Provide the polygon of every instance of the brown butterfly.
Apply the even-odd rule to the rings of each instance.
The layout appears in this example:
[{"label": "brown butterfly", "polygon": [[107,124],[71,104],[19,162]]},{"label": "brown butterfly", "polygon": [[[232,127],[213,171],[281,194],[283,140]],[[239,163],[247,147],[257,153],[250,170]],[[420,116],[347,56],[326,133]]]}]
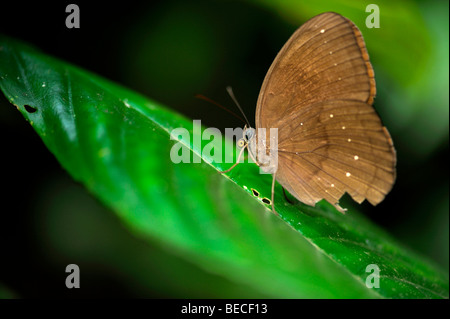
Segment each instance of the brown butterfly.
[{"label": "brown butterfly", "polygon": [[270,135],[258,139],[258,128],[278,128],[278,166],[273,172],[272,195],[272,209],[275,213],[273,196],[275,179],[301,202],[313,206],[323,198],[342,212],[347,211],[338,205],[340,199],[346,191],[356,202],[361,203],[366,199],[373,205],[380,203],[393,186],[396,175],[396,155],[391,137],[372,106],[376,92],[374,74],[361,32],[354,23],[337,13],[327,12],[310,19],[295,32],[277,55],[264,80],[258,99],[256,111],[256,129],[245,127],[243,139],[239,143],[243,150],[248,146],[249,154],[260,167],[268,171],[274,168],[261,161],[260,154],[269,154]]}]

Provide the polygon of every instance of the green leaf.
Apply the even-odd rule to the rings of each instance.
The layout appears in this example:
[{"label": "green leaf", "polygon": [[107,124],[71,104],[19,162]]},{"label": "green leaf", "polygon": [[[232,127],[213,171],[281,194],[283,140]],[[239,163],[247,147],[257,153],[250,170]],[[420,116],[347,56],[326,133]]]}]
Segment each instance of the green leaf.
[{"label": "green leaf", "polygon": [[[210,156],[203,154],[201,163],[174,164],[170,159],[170,151],[176,142],[170,139],[172,130],[179,127],[186,128],[193,138],[180,140],[190,152],[192,161],[199,159],[202,147],[193,142],[202,135],[200,128],[193,126],[192,122],[157,103],[88,72],[43,54],[28,46],[5,37],[0,37],[0,87],[6,96],[18,109],[41,137],[45,144],[74,179],[81,182],[106,205],[116,212],[131,231],[150,242],[159,242],[168,252],[197,265],[206,271],[248,287],[264,296],[290,298],[448,298],[448,276],[427,261],[404,248],[353,209],[343,216],[327,203],[320,203],[314,208],[300,204],[292,205],[285,200],[280,187],[276,187],[275,201],[280,217],[273,215],[269,205],[262,203],[262,197],[270,198],[271,176],[261,175],[255,164],[241,164],[224,177],[218,171],[226,166],[214,163]],[[366,266],[376,264],[380,269],[380,288],[366,287]],[[257,199],[252,193],[253,188],[261,194]]]}]

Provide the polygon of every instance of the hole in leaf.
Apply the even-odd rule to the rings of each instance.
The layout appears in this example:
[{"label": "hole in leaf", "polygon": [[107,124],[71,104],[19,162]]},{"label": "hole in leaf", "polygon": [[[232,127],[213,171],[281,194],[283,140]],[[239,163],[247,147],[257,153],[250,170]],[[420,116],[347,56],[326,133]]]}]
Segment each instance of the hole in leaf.
[{"label": "hole in leaf", "polygon": [[264,198],[262,199],[263,203],[270,205],[271,203],[271,202],[268,198]]},{"label": "hole in leaf", "polygon": [[251,190],[253,194],[255,197],[259,197],[259,192],[256,190],[252,188]]},{"label": "hole in leaf", "polygon": [[35,113],[37,110],[38,109],[29,105],[24,105],[25,110],[29,113]]}]

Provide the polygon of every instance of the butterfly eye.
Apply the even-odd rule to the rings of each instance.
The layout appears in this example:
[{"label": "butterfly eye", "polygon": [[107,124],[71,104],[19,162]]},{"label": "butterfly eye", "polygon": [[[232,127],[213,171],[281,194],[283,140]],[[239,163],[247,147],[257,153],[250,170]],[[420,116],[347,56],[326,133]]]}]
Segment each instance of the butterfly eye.
[{"label": "butterfly eye", "polygon": [[244,147],[246,142],[245,143],[244,139],[240,139],[237,144],[238,147],[240,148]]}]

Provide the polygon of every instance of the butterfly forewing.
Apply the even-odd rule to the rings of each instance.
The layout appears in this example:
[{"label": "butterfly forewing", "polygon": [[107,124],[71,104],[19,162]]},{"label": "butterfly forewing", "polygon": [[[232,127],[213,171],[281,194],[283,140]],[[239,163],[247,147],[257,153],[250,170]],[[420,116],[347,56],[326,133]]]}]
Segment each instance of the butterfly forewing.
[{"label": "butterfly forewing", "polygon": [[396,157],[391,138],[371,105],[375,94],[375,84],[374,75],[360,31],[351,21],[335,13],[324,13],[308,21],[294,33],[277,56],[267,74],[259,96],[256,113],[256,128],[278,127],[278,164],[277,179],[282,185],[302,202],[313,206],[319,200],[324,199],[333,204],[337,203],[342,195],[347,192],[360,204],[365,198],[374,205],[382,201],[394,184]]},{"label": "butterfly forewing", "polygon": [[297,30],[283,47],[275,59],[266,76],[260,92],[256,114],[256,127],[268,127],[276,119],[282,120],[283,116],[304,106],[328,99],[353,99],[365,102],[371,102],[375,93],[375,83],[372,70],[361,34],[354,24],[347,19],[335,13],[324,13],[308,21]]}]

